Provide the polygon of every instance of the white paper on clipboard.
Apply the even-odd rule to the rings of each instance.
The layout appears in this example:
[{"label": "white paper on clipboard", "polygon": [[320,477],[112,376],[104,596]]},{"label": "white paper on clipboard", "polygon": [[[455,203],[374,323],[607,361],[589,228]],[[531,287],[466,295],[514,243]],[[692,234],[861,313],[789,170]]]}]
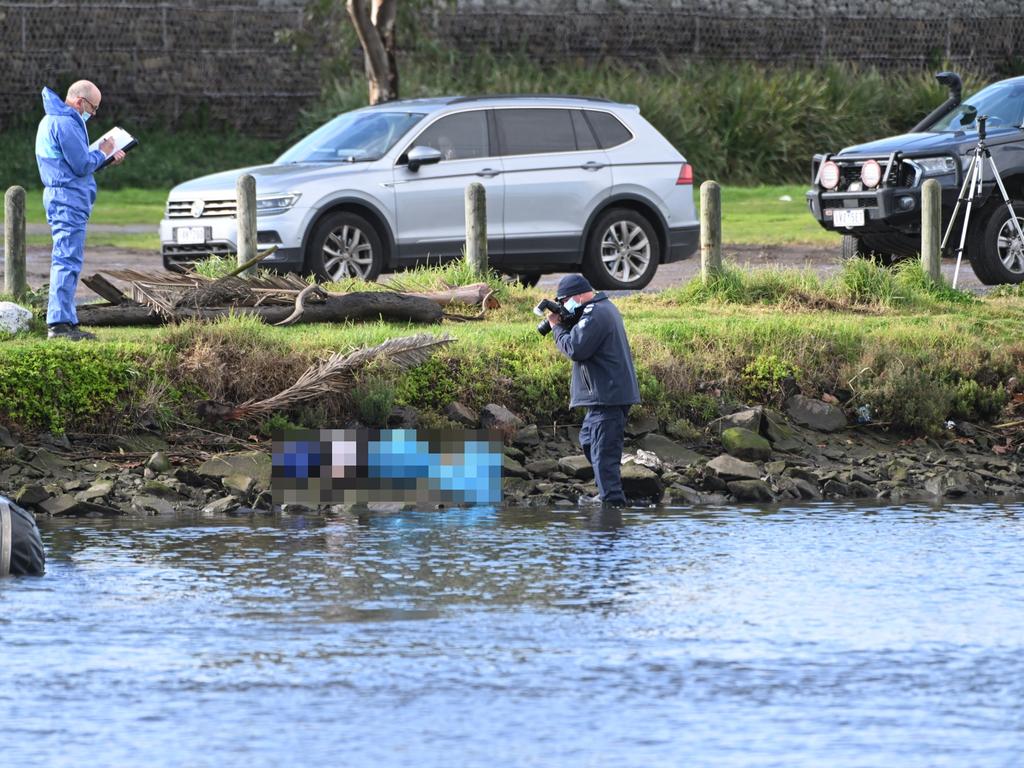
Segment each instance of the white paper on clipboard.
[{"label": "white paper on clipboard", "polygon": [[[89,147],[90,151],[98,150],[101,142],[108,138],[112,138],[114,142],[114,152],[119,151],[128,151],[137,146],[138,142],[130,133],[119,127],[114,127],[94,142]],[[112,157],[112,152],[107,161],[108,163]]]}]

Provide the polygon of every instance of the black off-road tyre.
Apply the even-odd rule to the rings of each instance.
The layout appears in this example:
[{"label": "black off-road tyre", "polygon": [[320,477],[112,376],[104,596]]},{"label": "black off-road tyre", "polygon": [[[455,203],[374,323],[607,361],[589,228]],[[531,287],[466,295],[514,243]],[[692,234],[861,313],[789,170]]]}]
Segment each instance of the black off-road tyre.
[{"label": "black off-road tyre", "polygon": [[[980,281],[986,285],[1013,284],[1024,282],[1024,243],[1020,242],[1010,220],[1009,210],[1001,203],[976,225],[972,225],[968,235],[968,254],[973,270]],[[1024,201],[1015,200],[1011,202],[1019,220],[1024,227]]]},{"label": "black off-road tyre", "polygon": [[851,235],[843,235],[841,255],[844,261],[856,259],[870,260],[888,268],[901,259],[894,254],[872,250],[865,247],[861,238]]}]

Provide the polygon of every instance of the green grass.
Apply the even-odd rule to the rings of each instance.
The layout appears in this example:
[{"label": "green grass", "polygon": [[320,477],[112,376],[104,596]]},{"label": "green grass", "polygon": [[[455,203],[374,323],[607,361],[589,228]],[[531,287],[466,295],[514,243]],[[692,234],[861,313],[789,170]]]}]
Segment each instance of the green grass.
[{"label": "green grass", "polygon": [[813,270],[775,269],[771,268],[745,271],[727,265],[720,273],[705,284],[698,280],[660,292],[655,300],[662,303],[697,304],[712,302],[727,304],[786,306],[839,310],[889,310],[898,309],[935,312],[952,305],[978,306],[981,300],[970,293],[950,288],[945,282],[935,284],[929,280],[917,261],[906,260],[890,268],[883,268],[868,260],[851,260],[843,264],[841,270],[833,276],[822,278]]},{"label": "green grass", "polygon": [[[87,247],[108,247],[120,250],[142,250],[155,251],[159,249],[160,243],[158,234],[106,232],[100,232],[88,231],[87,236]],[[52,243],[51,236],[42,234],[27,236],[27,243],[29,247],[50,247]]]},{"label": "green grass", "polygon": [[[700,422],[714,416],[724,404],[756,401],[778,404],[780,379],[791,374],[807,395],[848,390],[854,405],[869,404],[878,420],[909,433],[938,432],[945,418],[992,419],[1006,401],[1005,382],[1024,373],[1024,345],[1017,330],[1024,321],[1024,300],[1017,296],[977,299],[943,287],[933,288],[909,266],[893,273],[866,262],[854,262],[827,282],[803,272],[729,272],[710,288],[694,283],[675,290],[617,300],[626,320],[646,408],[668,423],[682,418]],[[0,421],[25,428],[123,429],[141,414],[161,413],[164,420],[194,421],[196,400],[210,398],[234,403],[271,396],[291,383],[306,366],[329,351],[376,344],[395,336],[426,331],[451,334],[455,343],[426,364],[404,375],[379,369],[367,380],[286,417],[312,426],[342,423],[349,413],[375,411],[387,403],[416,406],[431,423],[441,423],[443,407],[455,399],[478,408],[489,402],[503,403],[540,424],[579,418],[567,410],[569,365],[548,338],[538,336],[530,309],[541,293],[502,286],[501,305],[484,322],[450,323],[434,328],[389,322],[322,324],[273,328],[242,317],[209,325],[190,324],[163,328],[100,328],[98,343],[73,345],[45,341],[41,332],[0,342],[0,405]],[[425,289],[458,277],[456,272],[437,270],[416,276]],[[69,391],[36,385],[60,369]],[[95,367],[110,364],[110,387],[104,388]],[[82,355],[83,375],[67,375]]]},{"label": "green grass", "polygon": [[[726,185],[723,189],[723,241],[735,244],[777,244],[804,243],[826,245],[839,243],[839,236],[821,228],[807,210],[803,195],[807,186],[797,184],[745,188]],[[155,250],[160,246],[156,230],[163,215],[167,194],[164,189],[130,189],[108,190],[101,189],[90,222],[94,225],[128,225],[152,227],[152,233],[106,233],[90,230],[87,238],[89,246],[109,246],[128,249],[137,248]],[[30,224],[45,225],[41,190],[30,190],[27,195],[27,219]],[[50,243],[49,235],[29,235],[29,245],[44,246]],[[790,202],[779,201],[785,194],[791,198]],[[699,192],[695,189],[695,200],[699,203]]]},{"label": "green grass", "polygon": [[[840,245],[840,235],[823,229],[809,212],[804,196],[810,185],[785,185],[749,187],[722,186],[722,242],[736,244],[793,244]],[[699,192],[695,191],[695,198],[699,204]],[[780,199],[789,196],[789,201]]]}]

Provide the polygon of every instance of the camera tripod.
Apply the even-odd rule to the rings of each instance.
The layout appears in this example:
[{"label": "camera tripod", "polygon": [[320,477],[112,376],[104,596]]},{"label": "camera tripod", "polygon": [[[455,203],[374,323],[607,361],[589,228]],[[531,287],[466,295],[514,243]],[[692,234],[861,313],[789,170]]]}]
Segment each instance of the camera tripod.
[{"label": "camera tripod", "polygon": [[943,252],[952,233],[961,205],[966,202],[965,214],[959,244],[956,253],[956,264],[951,287],[956,288],[967,236],[970,217],[974,201],[981,198],[984,170],[983,158],[988,160],[994,178],[1009,213],[1022,247],[1024,247],[1024,233],[1018,220],[986,141],[986,122],[989,116],[978,116],[978,143],[972,151],[972,155],[958,199],[940,246],[940,252]]}]

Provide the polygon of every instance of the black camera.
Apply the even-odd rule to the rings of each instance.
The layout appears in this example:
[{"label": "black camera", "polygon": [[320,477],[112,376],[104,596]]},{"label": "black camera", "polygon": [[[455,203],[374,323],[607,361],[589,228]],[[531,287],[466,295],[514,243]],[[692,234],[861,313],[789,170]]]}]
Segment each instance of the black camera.
[{"label": "black camera", "polygon": [[569,311],[561,304],[556,301],[548,299],[542,299],[533,310],[537,316],[544,318],[537,326],[537,330],[543,337],[552,331],[552,327],[546,316],[550,312],[558,314],[560,318],[560,324],[568,328],[573,326],[578,318],[577,314]]}]

